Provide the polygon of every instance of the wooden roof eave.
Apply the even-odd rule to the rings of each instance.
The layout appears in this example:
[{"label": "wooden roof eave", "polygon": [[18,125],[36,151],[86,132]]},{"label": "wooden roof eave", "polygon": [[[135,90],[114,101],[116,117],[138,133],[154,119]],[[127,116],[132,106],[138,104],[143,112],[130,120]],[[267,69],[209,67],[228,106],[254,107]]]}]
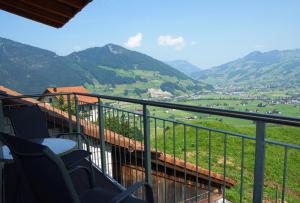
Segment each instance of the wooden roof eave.
[{"label": "wooden roof eave", "polygon": [[0,9],[38,22],[58,28],[62,27],[64,25],[86,6],[91,0],[43,0],[0,0]]}]

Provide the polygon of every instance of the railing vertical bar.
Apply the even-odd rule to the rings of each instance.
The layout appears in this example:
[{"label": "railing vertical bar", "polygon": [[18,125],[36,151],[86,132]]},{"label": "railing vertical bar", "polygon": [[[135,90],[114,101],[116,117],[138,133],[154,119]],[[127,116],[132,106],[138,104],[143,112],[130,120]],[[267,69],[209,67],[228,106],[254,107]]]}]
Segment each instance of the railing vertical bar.
[{"label": "railing vertical bar", "polygon": [[[109,138],[108,137],[108,133],[106,133],[107,140],[108,140],[108,138],[112,144],[111,140],[112,142],[112,130],[111,123],[112,125],[111,113],[111,109],[107,108],[108,110],[108,118],[109,134]],[[109,153],[107,153],[106,156],[108,163],[109,161]],[[113,174],[113,163],[111,166],[111,171]],[[110,164],[108,164],[108,170],[110,173]],[[112,155],[112,151],[111,153],[111,163],[113,159]],[[116,142],[114,142],[114,146],[115,144],[114,148],[116,148]],[[116,178],[118,182],[118,177],[116,173]],[[114,133],[116,132],[114,131],[113,131]],[[117,161],[116,164],[117,166]],[[114,115],[114,112],[113,113]],[[115,155],[116,157],[116,154]],[[117,170],[117,167],[116,168]]]},{"label": "railing vertical bar", "polygon": [[[47,113],[48,115],[47,111],[43,111],[43,112],[45,119],[46,121],[47,119]],[[13,132],[13,129],[11,125],[10,126],[10,132]],[[47,108],[45,107],[46,105],[44,101],[43,106],[45,110]],[[47,121],[46,124],[47,129],[49,129],[49,126]],[[10,106],[9,108],[11,108]]]},{"label": "railing vertical bar", "polygon": [[[125,138],[126,134],[125,130],[126,130],[124,125],[122,140],[123,138],[123,148],[122,152],[123,150],[124,160],[124,166],[126,167],[127,164],[126,151]],[[125,175],[122,174],[123,177],[124,175],[124,182],[124,186],[127,187],[127,178],[125,173]],[[122,117],[122,121],[125,125],[125,112],[123,112]],[[129,136],[129,122],[128,124],[128,138]],[[125,167],[125,171],[126,173],[126,168]]]},{"label": "railing vertical bar", "polygon": [[[95,158],[96,151],[97,149],[95,147],[95,143],[94,141],[97,136],[96,132],[95,131],[95,127],[94,123],[95,123],[93,119],[93,113],[91,109],[92,105],[93,104],[88,104],[90,105],[89,108],[89,117],[88,121],[90,124],[91,132],[92,136],[87,136],[89,137],[90,151],[92,151],[92,156],[91,154],[92,159],[97,160]],[[95,161],[95,165],[96,164],[98,163]],[[91,147],[92,145],[92,149]]]},{"label": "railing vertical bar", "polygon": [[[104,130],[105,134],[104,132],[105,139],[107,140],[108,143],[108,131],[106,126],[108,126],[110,125],[106,123],[108,122],[107,119],[107,107],[104,107],[103,105],[104,121],[104,126],[105,132]],[[110,163],[112,166],[113,164],[111,159],[111,163],[109,162],[108,155],[109,153],[105,151],[105,157],[104,157],[106,160],[107,165],[106,168],[107,174],[109,174],[111,176],[113,176],[113,170],[111,171],[111,175],[110,172],[109,167]],[[111,150],[111,157],[112,155],[112,148]],[[110,133],[110,128],[109,131]],[[111,140],[110,141],[111,143]],[[112,160],[112,157],[111,158]]]},{"label": "railing vertical bar", "polygon": [[[52,137],[55,133],[56,124],[56,120],[54,116],[53,117],[53,122],[52,135],[51,135]],[[54,112],[54,106],[52,106],[52,112]]]},{"label": "railing vertical bar", "polygon": [[199,148],[198,144],[199,140],[198,139],[198,128],[196,128],[196,202],[198,202],[198,169],[199,165],[198,160],[199,162],[198,157],[199,159],[198,154],[199,150],[198,146]]},{"label": "railing vertical bar", "polygon": [[[126,158],[126,154],[125,147],[126,149],[125,143],[125,139],[124,139],[126,135],[126,130],[124,125],[124,129],[121,125],[121,127],[123,130],[123,148],[122,146],[121,151],[123,151],[124,160],[124,164],[125,168],[127,164],[126,161],[127,161]],[[121,169],[122,171],[122,178],[124,175],[123,185],[126,187],[127,176],[123,174],[123,169]],[[122,116],[121,118],[123,123],[126,124],[125,121],[125,112],[122,112]],[[128,133],[127,137],[129,137],[129,135]],[[128,132],[129,134],[129,130]],[[129,124],[128,125],[129,127]],[[125,170],[126,172],[126,169]]]},{"label": "railing vertical bar", "polygon": [[105,145],[104,130],[105,126],[104,121],[103,106],[102,102],[99,97],[98,100],[98,116],[99,134],[100,147],[101,159],[101,167],[104,174],[106,174],[107,173],[106,168],[106,164],[105,149]]},{"label": "railing vertical bar", "polygon": [[151,158],[150,133],[150,128],[149,111],[148,113],[147,105],[143,105],[143,111],[144,135],[144,141],[145,159],[145,166],[146,178],[146,182],[151,185],[152,185],[151,168]]},{"label": "railing vertical bar", "polygon": [[208,202],[210,203],[211,201],[211,130],[209,130],[208,139],[209,144],[208,161],[209,178],[208,191]]},{"label": "railing vertical bar", "polygon": [[224,172],[223,188],[223,203],[225,203],[225,199],[226,195],[225,196],[226,188],[226,169],[227,153],[227,134],[225,134],[224,137],[224,169],[223,174]]},{"label": "railing vertical bar", "polygon": [[174,195],[173,199],[174,197],[174,203],[176,203],[176,138],[175,134],[176,136],[175,130],[176,132],[176,127],[174,121],[173,124],[173,154],[174,158],[173,163],[174,166],[173,167],[174,185],[174,192],[173,197]]},{"label": "railing vertical bar", "polygon": [[264,172],[265,152],[265,142],[266,132],[265,123],[257,120],[256,125],[256,139],[255,158],[255,163],[254,180],[253,199],[253,203],[262,202],[263,200],[264,178]]},{"label": "railing vertical bar", "polygon": [[135,148],[134,152],[135,150],[135,180],[136,182],[139,181],[138,178],[138,169],[137,154],[137,146],[136,142],[137,144],[136,131],[136,120],[135,115],[133,119],[134,127],[134,136],[135,144],[134,142]]},{"label": "railing vertical bar", "polygon": [[[62,133],[66,133],[65,130],[64,125],[65,127],[64,122],[65,124],[65,119],[62,118],[64,117],[60,117],[61,122],[60,127],[61,127],[61,131]],[[60,114],[63,114],[63,110],[62,111],[61,109]]]},{"label": "railing vertical bar", "polygon": [[[141,146],[141,156],[142,162],[141,160],[142,170],[142,182],[145,183],[145,172],[144,165],[145,167],[144,158],[144,154],[145,156],[144,152],[145,148],[144,144],[145,136],[143,124],[144,120],[142,120],[142,117],[144,117],[144,115],[142,115],[138,118],[140,119],[139,122],[140,128],[143,133],[144,136],[142,140],[141,141],[142,145]],[[142,196],[144,201],[145,196],[144,195],[144,191],[142,188],[141,192],[142,190]],[[144,150],[143,148],[142,146],[144,146]]]},{"label": "railing vertical bar", "polygon": [[285,146],[284,155],[284,165],[283,176],[282,191],[281,202],[285,202],[285,197],[286,181],[286,176],[287,164],[288,152],[288,148],[289,147]]},{"label": "railing vertical bar", "polygon": [[[99,160],[97,158],[97,153],[98,151],[96,141],[99,139],[97,139],[99,134],[95,125],[97,125],[97,122],[95,116],[95,112],[94,114],[95,106],[97,109],[97,105],[94,104],[90,104],[92,108],[92,110],[90,110],[92,115],[90,122],[92,127],[92,131],[93,137],[91,137],[91,145],[92,145],[94,149],[93,150],[93,154],[92,156],[94,160],[95,165],[98,166],[102,164],[99,164]],[[99,126],[98,126],[99,128],[101,127]],[[99,138],[100,140],[100,137]]]},{"label": "railing vertical bar", "polygon": [[184,125],[184,186],[183,190],[184,188],[184,194],[183,192],[184,196],[184,203],[186,199],[186,192],[187,178],[186,163],[187,163],[186,150],[187,150],[186,143],[186,125]]},{"label": "railing vertical bar", "polygon": [[[97,138],[99,134],[97,130],[95,125],[93,125],[97,123],[96,122],[94,119],[94,114],[93,110],[94,108],[94,104],[90,104],[89,109],[90,113],[89,118],[89,122],[91,126],[91,128],[93,132],[93,136],[90,137],[91,142],[90,143],[90,150],[93,151],[92,158],[93,156],[94,164],[98,166],[99,164],[98,160],[97,159],[97,150],[98,152],[96,142],[98,140]],[[92,149],[91,147],[92,145]]]},{"label": "railing vertical bar", "polygon": [[[85,124],[93,136],[93,132],[91,122],[89,122],[91,112],[88,110],[87,114],[86,111],[83,118],[85,123]],[[91,136],[86,136],[87,139],[90,144],[91,142]],[[89,104],[85,102],[84,104],[83,102],[83,105],[87,105],[89,110],[90,105],[91,104]],[[93,156],[93,151],[92,154],[91,156]]]},{"label": "railing vertical bar", "polygon": [[164,151],[164,202],[167,202],[167,183],[166,178],[167,180],[166,173],[166,130],[165,119],[163,122],[163,135]]},{"label": "railing vertical bar", "polygon": [[[158,148],[157,143],[157,120],[158,119],[154,118],[155,134],[155,150],[156,154],[155,152],[156,167],[156,175],[158,178],[158,151],[157,146]],[[156,198],[156,202],[158,203],[159,189],[159,181],[157,181],[157,189]]]},{"label": "railing vertical bar", "polygon": [[[144,164],[144,152],[145,148],[144,147],[144,151],[142,147],[141,148],[141,155],[142,163],[141,161],[142,169],[142,181],[145,182],[144,166],[145,162]],[[140,129],[143,133],[143,139],[141,141],[143,147],[144,145],[145,135],[143,125],[143,121],[142,119],[143,115],[139,117],[139,121]],[[142,192],[143,194],[143,189]]]},{"label": "railing vertical bar", "polygon": [[[127,120],[128,118],[128,137],[130,138],[129,141],[128,149],[129,155],[129,159],[130,167],[132,166],[132,162],[131,151],[131,136],[130,132],[131,134],[130,127],[130,117],[128,112],[127,116],[128,116]],[[130,182],[130,185],[132,185],[132,179],[133,181],[132,176],[132,168],[130,168],[130,180],[129,178]]]},{"label": "railing vertical bar", "polygon": [[[121,135],[120,137],[121,131],[121,125],[120,127],[121,123],[120,114],[119,110],[117,110],[118,128],[117,133],[118,131],[118,142],[119,140],[118,146],[119,162],[119,168],[120,184],[124,183],[123,182],[122,175],[123,177],[122,168],[122,159],[121,144]],[[122,115],[123,117],[123,114]]]},{"label": "railing vertical bar", "polygon": [[[116,126],[114,126],[113,132],[113,136],[114,142],[112,142],[112,126],[111,128],[112,124],[114,125],[115,115],[114,109],[112,109],[112,117],[114,118],[111,118],[111,109],[109,108],[106,109],[109,111],[108,118],[110,134],[110,142],[115,144],[112,145],[113,148],[111,149],[111,159],[114,164],[112,164],[112,168],[111,170],[113,174],[113,167],[115,170],[115,174],[114,174],[117,181],[118,181],[118,172],[117,167],[118,163],[117,158],[116,135]],[[114,150],[114,154],[112,151],[112,150]],[[112,155],[113,153],[114,155],[113,157]]]},{"label": "railing vertical bar", "polygon": [[[96,152],[97,157],[96,157],[98,161],[98,167],[102,167],[101,164],[101,159],[106,158],[105,155],[105,150],[103,156],[104,157],[100,157],[102,156],[101,151],[101,146],[100,139],[101,139],[100,136],[99,137],[99,139],[96,139],[95,141],[95,145],[97,148],[97,154]],[[97,116],[95,122],[96,123],[98,122],[99,123],[100,118],[101,119],[99,115],[100,109],[101,108],[97,108]],[[105,125],[105,120],[104,109],[102,106],[102,112],[103,116],[102,121],[103,119],[102,123],[103,121],[103,128]],[[98,128],[96,128],[96,133],[99,135],[100,135],[100,129],[100,125],[98,124]],[[105,135],[103,131],[103,138],[105,141]],[[98,148],[99,145],[99,150]]]},{"label": "railing vertical bar", "polygon": [[242,147],[241,160],[241,167],[240,182],[241,180],[240,185],[240,203],[242,203],[243,199],[243,185],[244,169],[244,138],[242,138],[241,149]]},{"label": "railing vertical bar", "polygon": [[[75,101],[76,117],[76,131],[77,133],[81,133],[80,117],[79,116],[79,108],[77,95],[74,95]],[[81,141],[78,135],[77,137],[78,147],[81,148]]]}]

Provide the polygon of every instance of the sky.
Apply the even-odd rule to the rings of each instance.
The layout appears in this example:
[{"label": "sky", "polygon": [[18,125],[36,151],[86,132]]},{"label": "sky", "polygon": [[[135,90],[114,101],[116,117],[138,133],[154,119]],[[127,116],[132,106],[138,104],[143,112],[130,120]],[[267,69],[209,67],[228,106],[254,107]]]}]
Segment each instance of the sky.
[{"label": "sky", "polygon": [[110,43],[118,44],[132,50],[141,52],[163,61],[178,60],[176,59],[186,60],[202,68],[207,68],[219,65],[244,56],[253,51],[262,51],[290,49],[300,48],[300,0],[294,0],[192,0],[94,0],[70,21],[61,29],[52,28],[0,10],[0,36],[17,41],[53,51],[60,55],[64,55],[91,47],[100,46]]}]

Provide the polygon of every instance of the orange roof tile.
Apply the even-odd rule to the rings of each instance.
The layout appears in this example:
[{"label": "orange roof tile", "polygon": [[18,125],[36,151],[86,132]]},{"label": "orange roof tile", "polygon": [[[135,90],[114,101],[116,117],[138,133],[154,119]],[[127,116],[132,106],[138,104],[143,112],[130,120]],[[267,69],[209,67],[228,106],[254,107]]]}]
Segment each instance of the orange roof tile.
[{"label": "orange roof tile", "polygon": [[[64,87],[50,87],[45,90],[43,94],[52,93],[88,93],[86,94],[90,93],[85,87],[81,86],[68,86]],[[88,103],[97,103],[98,101],[98,99],[93,97],[84,96],[80,95],[78,95],[78,100],[79,102]],[[64,96],[63,95],[65,103],[67,100],[67,96]],[[39,100],[40,100],[44,97],[40,97]],[[58,95],[56,98],[58,99]]]}]

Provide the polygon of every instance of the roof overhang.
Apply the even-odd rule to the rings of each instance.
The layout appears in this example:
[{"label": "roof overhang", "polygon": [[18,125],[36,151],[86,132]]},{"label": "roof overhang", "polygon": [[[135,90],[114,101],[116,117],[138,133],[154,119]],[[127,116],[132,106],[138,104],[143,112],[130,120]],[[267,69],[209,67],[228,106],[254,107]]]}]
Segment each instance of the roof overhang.
[{"label": "roof overhang", "polygon": [[72,18],[83,8],[93,0],[0,0],[0,9],[35,21],[57,28],[59,28],[63,26]]}]

